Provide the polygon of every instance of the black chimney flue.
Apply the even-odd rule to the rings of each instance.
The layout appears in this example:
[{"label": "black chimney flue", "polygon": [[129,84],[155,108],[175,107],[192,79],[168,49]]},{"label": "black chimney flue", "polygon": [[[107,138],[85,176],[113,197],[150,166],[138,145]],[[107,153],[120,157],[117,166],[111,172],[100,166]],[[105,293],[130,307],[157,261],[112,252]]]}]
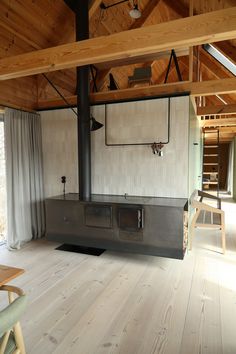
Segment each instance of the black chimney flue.
[{"label": "black chimney flue", "polygon": [[[77,96],[78,122],[78,155],[79,163],[78,161],[79,175],[79,200],[89,200],[91,195],[91,153],[90,130],[90,111],[89,92],[90,88],[89,81],[89,66],[83,66],[81,67],[77,67]],[[76,21],[76,41],[84,40],[89,38],[89,9],[88,5],[89,1],[77,0],[75,9]]]}]

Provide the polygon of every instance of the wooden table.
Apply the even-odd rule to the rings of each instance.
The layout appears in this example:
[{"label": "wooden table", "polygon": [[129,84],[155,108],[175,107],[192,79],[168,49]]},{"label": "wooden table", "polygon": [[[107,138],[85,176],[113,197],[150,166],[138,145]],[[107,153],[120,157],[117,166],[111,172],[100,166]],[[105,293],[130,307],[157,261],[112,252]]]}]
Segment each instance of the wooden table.
[{"label": "wooden table", "polygon": [[10,281],[17,277],[25,272],[24,269],[18,268],[2,265],[0,263],[0,287],[5,284],[6,284]]}]

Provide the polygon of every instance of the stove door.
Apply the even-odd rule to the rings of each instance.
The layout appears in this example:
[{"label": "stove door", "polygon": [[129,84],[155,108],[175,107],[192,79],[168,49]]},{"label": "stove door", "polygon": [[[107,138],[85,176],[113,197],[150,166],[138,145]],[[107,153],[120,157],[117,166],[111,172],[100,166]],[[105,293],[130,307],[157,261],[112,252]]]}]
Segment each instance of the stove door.
[{"label": "stove door", "polygon": [[124,208],[118,208],[118,225],[121,230],[132,232],[136,232],[143,228],[144,226],[144,212],[143,208],[131,207],[126,207]]}]

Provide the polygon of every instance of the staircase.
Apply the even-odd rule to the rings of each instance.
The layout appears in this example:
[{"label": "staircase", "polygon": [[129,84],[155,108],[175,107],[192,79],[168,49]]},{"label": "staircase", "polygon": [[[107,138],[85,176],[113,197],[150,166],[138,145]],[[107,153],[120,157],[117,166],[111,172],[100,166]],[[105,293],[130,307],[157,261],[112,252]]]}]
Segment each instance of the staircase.
[{"label": "staircase", "polygon": [[212,192],[210,191],[216,192],[217,196],[219,195],[219,129],[205,129],[203,132],[203,167],[202,172],[203,170],[202,190]]}]

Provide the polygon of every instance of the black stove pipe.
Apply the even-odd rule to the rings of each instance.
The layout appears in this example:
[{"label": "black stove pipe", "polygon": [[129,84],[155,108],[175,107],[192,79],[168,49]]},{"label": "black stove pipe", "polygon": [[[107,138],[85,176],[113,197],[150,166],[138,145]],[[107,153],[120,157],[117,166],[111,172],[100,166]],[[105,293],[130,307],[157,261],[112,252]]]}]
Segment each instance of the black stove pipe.
[{"label": "black stove pipe", "polygon": [[[91,196],[91,150],[90,127],[90,110],[89,93],[90,89],[89,80],[89,66],[76,67],[77,73],[77,95],[78,125],[78,154],[79,162],[78,166],[79,170],[79,200],[89,200]],[[89,1],[77,0],[75,8],[76,22],[76,41],[84,40],[89,38]]]}]

